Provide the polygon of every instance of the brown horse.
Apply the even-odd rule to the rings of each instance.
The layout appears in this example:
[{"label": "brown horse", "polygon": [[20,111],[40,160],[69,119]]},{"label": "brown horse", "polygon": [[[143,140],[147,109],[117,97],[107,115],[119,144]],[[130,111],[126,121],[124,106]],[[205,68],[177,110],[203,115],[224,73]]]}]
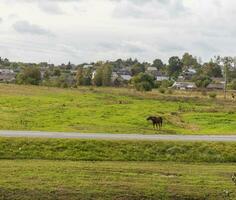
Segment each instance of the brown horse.
[{"label": "brown horse", "polygon": [[148,121],[152,121],[153,125],[154,130],[156,128],[158,128],[160,130],[162,126],[163,122],[163,118],[161,117],[160,117],[151,116],[147,118]]}]

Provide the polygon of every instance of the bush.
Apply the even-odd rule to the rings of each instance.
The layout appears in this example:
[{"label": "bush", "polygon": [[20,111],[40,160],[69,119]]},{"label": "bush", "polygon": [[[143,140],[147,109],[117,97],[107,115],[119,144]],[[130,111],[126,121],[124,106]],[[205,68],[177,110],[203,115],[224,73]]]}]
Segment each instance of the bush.
[{"label": "bush", "polygon": [[165,89],[163,88],[159,88],[159,92],[162,94],[166,93],[165,92]]},{"label": "bush", "polygon": [[202,90],[201,93],[203,96],[206,96],[207,94],[206,90]]},{"label": "bush", "polygon": [[216,98],[217,96],[217,94],[215,93],[210,93],[209,96],[211,98]]},{"label": "bush", "polygon": [[136,90],[141,91],[151,91],[154,87],[154,77],[144,73],[141,73],[139,74],[132,79],[132,83],[133,83],[136,89]]},{"label": "bush", "polygon": [[232,90],[236,90],[236,80],[235,80],[231,83],[230,87]]},{"label": "bush", "polygon": [[169,94],[173,94],[174,92],[174,91],[170,89],[166,92]]}]

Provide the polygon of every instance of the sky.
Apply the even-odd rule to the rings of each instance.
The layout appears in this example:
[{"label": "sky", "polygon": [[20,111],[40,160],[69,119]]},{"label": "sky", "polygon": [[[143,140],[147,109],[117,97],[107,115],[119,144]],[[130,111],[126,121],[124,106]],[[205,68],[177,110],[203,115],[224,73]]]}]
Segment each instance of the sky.
[{"label": "sky", "polygon": [[170,56],[182,56],[186,51],[206,61],[216,55],[229,56],[236,56],[236,26],[234,25],[236,18],[236,0],[200,0],[0,0],[0,56],[14,61],[33,62],[66,63],[69,61],[76,64],[87,62],[111,60],[132,58],[136,58],[141,61],[145,61],[152,62],[154,59],[159,58],[166,62]]}]

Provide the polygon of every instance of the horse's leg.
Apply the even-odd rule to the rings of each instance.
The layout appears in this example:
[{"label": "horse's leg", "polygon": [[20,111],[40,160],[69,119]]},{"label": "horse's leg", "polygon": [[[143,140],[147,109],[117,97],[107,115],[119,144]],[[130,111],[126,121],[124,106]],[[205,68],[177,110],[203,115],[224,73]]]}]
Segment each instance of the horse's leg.
[{"label": "horse's leg", "polygon": [[153,123],[153,129],[155,129],[155,123]]}]

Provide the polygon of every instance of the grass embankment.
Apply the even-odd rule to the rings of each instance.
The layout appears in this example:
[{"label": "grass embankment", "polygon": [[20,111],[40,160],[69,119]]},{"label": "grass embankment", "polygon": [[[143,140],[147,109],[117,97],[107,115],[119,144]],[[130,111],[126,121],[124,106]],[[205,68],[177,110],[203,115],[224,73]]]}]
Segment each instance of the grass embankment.
[{"label": "grass embankment", "polygon": [[[89,199],[104,200],[108,199],[129,200],[151,199],[155,200],[159,199],[168,200],[212,200],[235,199],[236,195],[235,191],[236,187],[231,180],[232,173],[236,170],[236,166],[231,164],[189,164],[171,163],[167,162],[163,163],[129,162],[81,162],[61,161],[17,160],[13,161],[5,160],[0,161],[0,199],[8,200],[15,199],[33,200],[46,199],[64,199],[69,200],[78,199],[85,200]],[[230,197],[227,197],[226,191],[230,192]]]},{"label": "grass embankment", "polygon": [[166,161],[189,162],[236,162],[236,143],[222,143],[214,142],[210,143],[202,142],[166,142],[124,141],[107,141],[85,140],[55,139],[28,139],[0,138],[0,159],[35,159],[58,160],[90,161]]},{"label": "grass embankment", "polygon": [[143,133],[152,134],[157,133],[152,129],[152,125],[145,119],[151,115],[160,115],[164,117],[164,125],[163,130],[158,133],[185,134],[236,134],[236,103],[229,101],[225,101],[220,98],[215,100],[200,96],[199,93],[183,92],[174,92],[174,94],[160,94],[155,91],[147,93],[141,93],[128,89],[122,88],[118,89],[112,88],[92,88],[64,89],[30,86],[6,85],[0,84],[0,129],[5,130],[32,130],[76,132],[115,133]]}]

